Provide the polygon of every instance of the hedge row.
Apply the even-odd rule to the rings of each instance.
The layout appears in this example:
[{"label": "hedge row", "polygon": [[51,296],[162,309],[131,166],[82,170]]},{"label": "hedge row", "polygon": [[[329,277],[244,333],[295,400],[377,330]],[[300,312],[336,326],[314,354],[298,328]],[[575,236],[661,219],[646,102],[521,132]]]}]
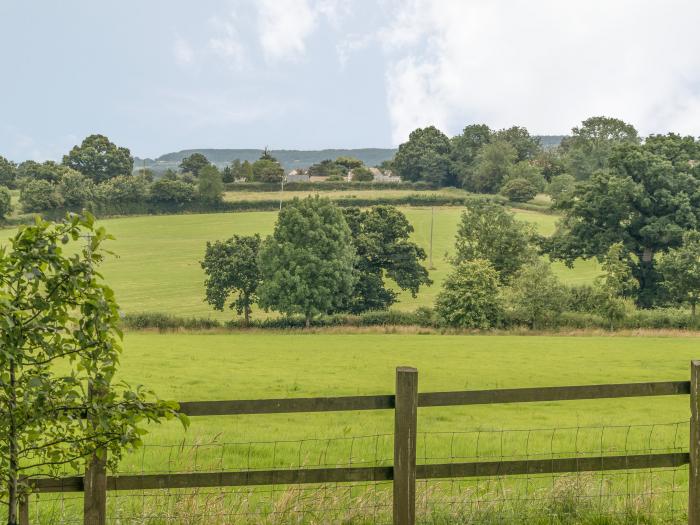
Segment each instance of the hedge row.
[{"label": "hedge row", "polygon": [[[355,182],[333,181],[325,181],[321,182],[289,182],[284,184],[284,189],[288,191],[340,191],[375,190],[425,190],[438,189],[437,186],[424,182],[389,182],[385,183],[373,182]],[[246,182],[242,183],[226,183],[224,188],[228,191],[239,192],[280,192],[280,183]]]},{"label": "hedge row", "polygon": [[[366,312],[360,315],[338,314],[317,317],[312,320],[312,327],[325,327],[414,326],[429,328],[446,328],[439,321],[431,308],[423,307],[411,312],[392,310]],[[204,330],[216,328],[244,328],[242,320],[234,320],[223,323],[216,320],[204,318],[185,318],[157,312],[126,314],[123,319],[124,328],[135,330],[154,329],[165,331],[180,329],[193,330]],[[639,310],[630,314],[623,320],[615,324],[614,329],[669,329],[696,330],[700,329],[700,322],[692,317],[688,310],[668,308],[649,310]],[[569,311],[562,314],[557,323],[548,328],[552,329],[611,329],[609,321],[596,314]],[[300,316],[253,319],[248,327],[262,329],[300,329],[305,327],[305,319]],[[507,329],[522,328],[522,324],[515,318],[505,317],[500,328]]]}]

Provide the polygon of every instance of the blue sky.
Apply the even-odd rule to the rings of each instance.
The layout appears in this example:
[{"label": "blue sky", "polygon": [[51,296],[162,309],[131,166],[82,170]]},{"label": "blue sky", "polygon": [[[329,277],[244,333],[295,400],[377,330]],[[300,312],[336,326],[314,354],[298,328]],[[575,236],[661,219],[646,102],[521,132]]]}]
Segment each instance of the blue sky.
[{"label": "blue sky", "polygon": [[390,147],[402,142],[413,128],[434,123],[451,135],[472,122],[485,122],[496,128],[519,124],[536,133],[564,133],[589,115],[604,114],[627,119],[643,133],[672,131],[700,135],[700,35],[700,3],[693,0],[644,1],[561,0],[401,0],[147,0],[93,1],[83,0],[0,0],[0,50],[4,75],[0,87],[0,154],[15,160],[58,158],[89,133],[103,133],[138,156],[154,156],[179,149],[200,147],[263,148]]}]

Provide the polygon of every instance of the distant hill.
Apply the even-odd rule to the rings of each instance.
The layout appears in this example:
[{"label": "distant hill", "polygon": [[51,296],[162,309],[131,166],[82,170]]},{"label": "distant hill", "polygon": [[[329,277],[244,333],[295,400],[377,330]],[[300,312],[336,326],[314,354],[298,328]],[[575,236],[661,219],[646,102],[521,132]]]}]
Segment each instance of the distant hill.
[{"label": "distant hill", "polygon": [[[396,152],[395,148],[363,148],[361,149],[290,150],[271,150],[271,154],[278,160],[287,171],[297,168],[306,168],[325,159],[334,159],[340,156],[350,156],[360,159],[368,166],[376,166],[384,161],[392,159]],[[136,157],[134,165],[135,170],[145,167],[160,173],[170,168],[176,170],[182,159],[194,153],[200,153],[206,156],[209,161],[222,168],[236,159],[252,162],[260,157],[262,150],[258,149],[188,149],[175,152],[167,153],[155,159],[144,159]],[[557,146],[565,136],[556,135],[544,135],[538,137],[543,147],[548,148]]]},{"label": "distant hill", "polygon": [[[271,150],[271,154],[278,160],[287,171],[297,168],[306,168],[311,165],[326,159],[334,159],[340,156],[351,156],[359,159],[369,166],[375,166],[386,160],[390,160],[394,155],[397,149],[367,148],[361,149],[336,149],[314,150]],[[182,159],[194,153],[200,153],[206,156],[208,160],[221,168],[236,159],[252,162],[260,157],[262,150],[256,149],[189,149],[162,155],[156,159],[143,159],[136,157],[134,165],[135,169],[146,167],[158,172],[164,171],[169,168],[176,169]]]}]

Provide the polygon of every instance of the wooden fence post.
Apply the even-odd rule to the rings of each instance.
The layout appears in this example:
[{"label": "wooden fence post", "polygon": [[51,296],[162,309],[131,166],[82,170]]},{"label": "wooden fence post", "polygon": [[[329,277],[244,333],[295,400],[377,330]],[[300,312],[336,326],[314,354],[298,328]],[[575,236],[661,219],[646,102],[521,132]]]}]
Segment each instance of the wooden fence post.
[{"label": "wooden fence post", "polygon": [[106,458],[94,454],[86,470],[84,480],[84,525],[106,525],[107,476],[106,471]]},{"label": "wooden fence post", "polygon": [[393,525],[415,525],[416,462],[418,372],[415,368],[407,367],[397,367],[396,372],[394,451],[393,476]]},{"label": "wooden fence post", "polygon": [[19,521],[19,525],[29,525],[29,495],[25,494],[20,498],[19,503],[19,510],[18,515]]},{"label": "wooden fence post", "polygon": [[689,488],[688,521],[689,525],[700,525],[700,361],[692,360],[691,366],[690,406],[691,410],[689,452]]}]

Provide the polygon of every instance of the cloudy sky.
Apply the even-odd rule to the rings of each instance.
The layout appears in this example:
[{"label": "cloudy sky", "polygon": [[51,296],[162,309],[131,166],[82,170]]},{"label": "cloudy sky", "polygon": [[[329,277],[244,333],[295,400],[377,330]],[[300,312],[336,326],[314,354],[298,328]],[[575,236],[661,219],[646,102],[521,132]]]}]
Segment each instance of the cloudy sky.
[{"label": "cloudy sky", "polygon": [[140,156],[152,156],[193,147],[269,148],[390,147],[402,142],[415,127],[434,124],[450,134],[457,134],[467,123],[484,122],[496,128],[519,124],[538,134],[563,134],[587,116],[602,114],[619,117],[634,123],[642,133],[676,131],[700,136],[700,3],[696,0],[279,0],[122,0],[110,2],[87,0],[0,0],[0,51],[2,70],[0,85],[0,153],[14,160],[58,158],[88,133],[103,133]]}]

